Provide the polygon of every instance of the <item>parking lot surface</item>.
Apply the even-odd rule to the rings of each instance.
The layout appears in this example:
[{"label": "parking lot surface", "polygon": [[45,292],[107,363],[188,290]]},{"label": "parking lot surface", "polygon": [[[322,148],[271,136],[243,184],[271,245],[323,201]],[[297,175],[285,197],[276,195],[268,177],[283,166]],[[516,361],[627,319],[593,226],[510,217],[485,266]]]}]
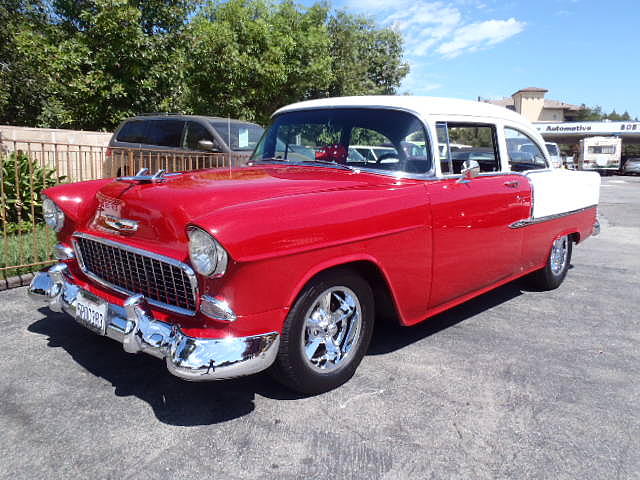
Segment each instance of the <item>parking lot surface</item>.
[{"label": "parking lot surface", "polygon": [[352,380],[335,391],[312,397],[298,397],[264,375],[217,383],[187,383],[171,376],[160,361],[144,355],[128,355],[117,342],[93,334],[66,317],[28,303],[24,287],[0,293],[0,478],[180,478],[375,479],[426,478],[465,479],[502,478],[509,479],[640,478],[640,177],[608,177],[603,179],[601,205],[602,233],[574,249],[572,267],[562,287],[552,292],[529,291],[523,282],[509,284],[412,328],[379,325],[368,354]]}]

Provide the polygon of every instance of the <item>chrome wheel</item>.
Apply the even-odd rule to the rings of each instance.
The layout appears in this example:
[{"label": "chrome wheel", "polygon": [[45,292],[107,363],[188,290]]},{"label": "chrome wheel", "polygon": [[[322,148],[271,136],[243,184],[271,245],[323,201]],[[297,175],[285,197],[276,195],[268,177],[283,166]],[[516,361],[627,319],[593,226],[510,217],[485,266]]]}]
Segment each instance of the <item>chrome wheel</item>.
[{"label": "chrome wheel", "polygon": [[569,251],[568,244],[569,241],[567,236],[564,236],[554,241],[551,252],[550,259],[550,267],[551,271],[554,275],[558,275],[562,273],[566,265]]},{"label": "chrome wheel", "polygon": [[305,315],[303,336],[301,335],[302,348],[306,362],[314,369],[323,372],[334,370],[345,363],[357,346],[362,331],[362,309],[357,296],[352,290],[344,286],[336,286],[326,290],[315,299]]}]

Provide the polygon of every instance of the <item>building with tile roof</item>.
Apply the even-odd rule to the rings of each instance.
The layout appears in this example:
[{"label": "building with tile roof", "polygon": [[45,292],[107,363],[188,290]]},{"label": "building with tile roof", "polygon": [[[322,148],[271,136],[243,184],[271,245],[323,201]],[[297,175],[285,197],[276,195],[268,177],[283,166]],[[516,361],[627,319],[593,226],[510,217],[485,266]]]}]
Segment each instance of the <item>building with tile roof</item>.
[{"label": "building with tile roof", "polygon": [[495,100],[489,99],[481,99],[481,101],[506,108],[517,112],[526,117],[529,121],[536,122],[556,122],[575,121],[578,113],[583,107],[556,100],[545,98],[545,94],[549,91],[547,89],[536,87],[528,87],[519,90],[509,97]]}]

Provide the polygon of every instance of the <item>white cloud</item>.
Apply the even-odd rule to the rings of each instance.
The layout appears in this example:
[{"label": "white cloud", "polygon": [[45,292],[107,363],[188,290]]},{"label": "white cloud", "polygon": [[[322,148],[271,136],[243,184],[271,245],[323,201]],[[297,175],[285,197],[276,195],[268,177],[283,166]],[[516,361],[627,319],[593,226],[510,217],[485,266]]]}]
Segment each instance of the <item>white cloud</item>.
[{"label": "white cloud", "polygon": [[523,31],[525,23],[512,18],[506,20],[490,20],[466,25],[460,28],[455,31],[451,40],[441,44],[437,49],[437,52],[449,58],[455,57],[467,52],[471,52],[491,46],[495,45]]},{"label": "white cloud", "polygon": [[487,48],[497,44],[521,32],[526,24],[513,18],[507,20],[493,19],[477,22],[470,22],[464,18],[463,11],[467,15],[483,10],[486,16],[486,4],[481,0],[459,0],[452,2],[425,0],[396,0],[392,3],[388,0],[348,0],[345,6],[376,17],[382,23],[390,26],[403,35],[407,56],[420,57],[435,53],[446,58],[453,58],[465,53]]},{"label": "white cloud", "polygon": [[386,18],[386,22],[403,34],[407,51],[411,55],[421,56],[426,54],[429,49],[449,36],[462,21],[462,15],[458,9],[446,6],[440,2],[430,3],[416,2],[405,8],[400,9]]}]

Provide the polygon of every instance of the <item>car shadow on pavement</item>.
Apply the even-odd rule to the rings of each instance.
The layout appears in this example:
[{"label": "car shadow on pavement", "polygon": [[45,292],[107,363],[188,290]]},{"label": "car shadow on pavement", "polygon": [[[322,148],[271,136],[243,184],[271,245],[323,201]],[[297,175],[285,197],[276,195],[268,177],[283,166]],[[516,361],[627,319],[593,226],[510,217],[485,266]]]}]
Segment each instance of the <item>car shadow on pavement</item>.
[{"label": "car shadow on pavement", "polygon": [[[162,361],[144,354],[133,355],[125,352],[120,344],[110,339],[96,335],[76,323],[65,314],[53,312],[47,308],[42,308],[38,311],[45,317],[29,325],[28,331],[48,337],[48,346],[52,348],[62,348],[81,366],[93,375],[103,378],[113,385],[115,395],[121,397],[134,396],[149,404],[158,420],[169,425],[184,426],[209,425],[224,422],[250,414],[255,408],[254,400],[256,395],[278,400],[293,400],[306,397],[281,386],[266,373],[220,382],[187,382],[175,377],[168,372]],[[395,351],[472,317],[488,309],[521,295],[523,290],[519,284],[511,283],[436,316],[421,324],[408,328],[388,322],[379,322],[376,327],[368,355],[378,355]]]},{"label": "car shadow on pavement", "polygon": [[533,291],[522,282],[512,282],[479,296],[451,309],[445,311],[419,324],[409,327],[404,327],[395,322],[386,320],[377,324],[373,336],[367,355],[376,355],[390,353],[426,338],[494,307],[521,295],[526,291]]},{"label": "car shadow on pavement", "polygon": [[256,393],[265,397],[286,400],[301,397],[279,385],[265,373],[249,377],[217,382],[187,382],[171,375],[161,360],[144,354],[129,354],[122,349],[122,345],[108,338],[96,335],[76,323],[65,314],[52,312],[47,308],[42,308],[38,311],[45,316],[30,325],[27,331],[48,337],[48,346],[52,348],[62,348],[81,366],[93,375],[103,378],[113,385],[116,396],[123,397],[134,396],[149,404],[158,420],[167,424],[179,426],[209,425],[224,422],[250,414],[255,408],[254,401]]}]

